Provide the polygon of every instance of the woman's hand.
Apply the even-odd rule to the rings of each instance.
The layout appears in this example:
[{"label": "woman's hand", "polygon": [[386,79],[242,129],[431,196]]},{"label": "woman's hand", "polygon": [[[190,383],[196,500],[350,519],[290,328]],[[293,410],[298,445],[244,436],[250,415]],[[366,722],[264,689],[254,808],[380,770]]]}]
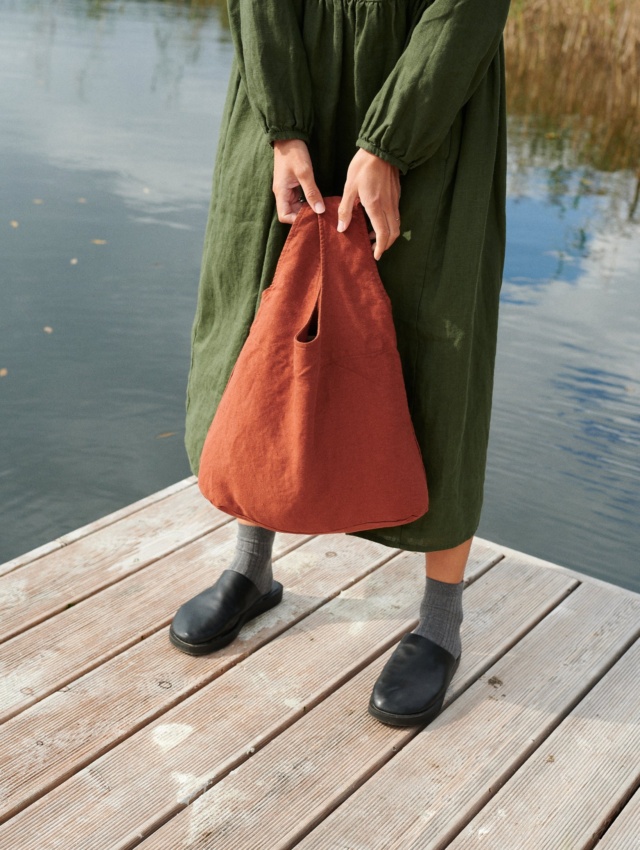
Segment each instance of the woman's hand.
[{"label": "woman's hand", "polygon": [[273,145],[274,151],[274,168],[272,189],[275,195],[278,220],[283,223],[293,223],[302,205],[300,200],[301,190],[310,206],[318,213],[323,213],[325,208],[321,194],[315,182],[311,160],[306,143],[298,138],[288,140],[276,140]]},{"label": "woman's hand", "polygon": [[338,211],[338,231],[344,231],[349,227],[356,198],[359,197],[374,229],[374,233],[370,233],[370,239],[375,234],[374,259],[379,260],[383,252],[393,244],[400,234],[400,224],[399,201],[401,188],[399,168],[360,147],[350,162],[341,202]]}]

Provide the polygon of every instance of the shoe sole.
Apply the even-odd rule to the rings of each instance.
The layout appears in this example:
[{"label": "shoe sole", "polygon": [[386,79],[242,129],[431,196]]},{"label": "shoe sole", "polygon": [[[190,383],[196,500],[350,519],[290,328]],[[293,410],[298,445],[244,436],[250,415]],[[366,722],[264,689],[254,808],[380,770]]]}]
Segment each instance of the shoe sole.
[{"label": "shoe sole", "polygon": [[170,642],[179,649],[188,654],[196,656],[208,654],[229,644],[235,639],[244,625],[251,620],[279,604],[283,596],[283,585],[274,580],[274,586],[271,592],[259,598],[240,618],[234,627],[226,632],[217,635],[208,641],[195,644],[186,642],[177,636],[170,626],[169,633]]},{"label": "shoe sole", "polygon": [[446,693],[457,670],[460,662],[461,655],[456,661],[453,667],[450,679],[440,699],[421,712],[410,714],[398,714],[381,710],[370,700],[368,710],[371,715],[380,721],[390,726],[405,727],[419,725],[426,725],[433,720],[440,714]]}]

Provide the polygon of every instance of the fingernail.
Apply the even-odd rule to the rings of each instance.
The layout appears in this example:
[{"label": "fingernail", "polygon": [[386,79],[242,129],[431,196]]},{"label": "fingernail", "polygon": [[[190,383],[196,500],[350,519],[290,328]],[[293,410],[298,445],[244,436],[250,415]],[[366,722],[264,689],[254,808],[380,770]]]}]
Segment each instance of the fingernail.
[{"label": "fingernail", "polygon": [[314,209],[316,213],[322,213],[326,210],[324,206],[321,202],[317,202],[314,206]]},{"label": "fingernail", "polygon": [[338,222],[337,229],[338,232],[343,232],[345,229],[345,223],[341,218]]}]

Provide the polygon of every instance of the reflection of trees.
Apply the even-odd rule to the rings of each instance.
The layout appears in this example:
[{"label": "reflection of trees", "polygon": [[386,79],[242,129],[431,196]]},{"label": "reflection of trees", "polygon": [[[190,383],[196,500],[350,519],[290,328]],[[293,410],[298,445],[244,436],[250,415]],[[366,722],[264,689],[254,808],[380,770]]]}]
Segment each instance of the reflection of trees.
[{"label": "reflection of trees", "polygon": [[[561,131],[549,129],[550,124],[545,117],[522,117],[510,115],[508,122],[509,150],[509,193],[511,197],[539,195],[543,190],[546,200],[562,211],[584,207],[589,208],[590,230],[598,230],[602,224],[617,233],[629,233],[637,228],[640,187],[640,170],[622,169],[609,172],[598,169],[575,143],[575,136],[579,131],[574,127],[566,127]],[[543,174],[544,186],[540,181]]]},{"label": "reflection of trees", "polygon": [[110,0],[89,0],[67,4],[61,10],[50,0],[25,0],[25,6],[34,22],[34,44],[36,48],[37,75],[48,86],[50,78],[50,55],[55,40],[57,19],[63,15],[85,21],[91,39],[86,41],[91,47],[84,64],[77,74],[79,98],[85,100],[87,80],[92,67],[101,50],[105,36],[112,37],[115,25],[121,18],[125,24],[133,8],[137,19],[147,19],[153,27],[156,50],[156,62],[151,81],[151,91],[165,91],[168,103],[179,100],[180,86],[187,66],[197,64],[201,55],[201,49],[211,37],[211,23],[217,20],[217,29],[223,41],[229,40],[227,6],[225,0],[122,0],[117,4]]},{"label": "reflection of trees", "polygon": [[227,6],[225,0],[126,0],[118,7],[114,5],[113,0],[85,0],[85,2],[75,4],[77,13],[96,18],[104,17],[118,11],[122,12],[124,4],[133,2],[140,7],[146,6],[153,7],[153,14],[157,15],[159,9],[165,8],[165,15],[172,17],[188,17],[195,20],[206,20],[214,14],[221,20],[223,26],[228,27],[228,21]]}]

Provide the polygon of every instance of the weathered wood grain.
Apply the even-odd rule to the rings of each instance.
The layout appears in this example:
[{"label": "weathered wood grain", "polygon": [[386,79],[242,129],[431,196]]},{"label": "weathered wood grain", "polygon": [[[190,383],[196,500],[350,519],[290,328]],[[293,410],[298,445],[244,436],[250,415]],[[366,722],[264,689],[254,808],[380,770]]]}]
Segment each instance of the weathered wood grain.
[{"label": "weathered wood grain", "polygon": [[204,499],[197,488],[187,487],[166,498],[90,534],[15,571],[0,577],[0,640],[6,640],[53,616],[104,588],[117,582],[220,526],[232,522],[230,515],[217,510]]},{"label": "weathered wood grain", "polygon": [[[528,850],[554,850],[559,847],[588,848],[600,832],[640,780],[640,725],[638,721],[638,694],[634,685],[640,671],[640,641],[637,641],[571,712],[518,771],[449,846],[453,850],[469,850],[490,844],[496,847],[515,846]],[[635,834],[636,847],[640,846],[640,831]]]},{"label": "weathered wood grain", "polygon": [[595,846],[597,850],[638,850],[638,836],[640,836],[640,790],[637,790],[600,840]]},{"label": "weathered wood grain", "polygon": [[[622,596],[634,595],[636,599],[640,600],[640,593],[618,585],[584,573],[580,571],[563,565],[551,562],[547,560],[527,553],[527,557],[532,564],[554,572],[559,572],[577,579],[579,582],[588,582],[611,592],[616,592]],[[506,555],[510,554],[515,555],[522,555],[522,552],[500,543],[500,550]],[[483,538],[476,536],[473,542],[494,545],[498,545],[488,541]]]},{"label": "weathered wood grain", "polygon": [[146,507],[158,502],[188,487],[194,487],[196,483],[195,477],[191,476],[113,512],[101,517],[94,521],[46,543],[0,565],[0,575],[8,573],[74,542],[99,530],[115,523]]},{"label": "weathered wood grain", "polygon": [[[422,558],[414,553],[389,561],[398,551],[353,537],[321,536],[310,541],[277,560],[276,573],[286,587],[284,600],[276,611],[260,619],[264,626],[248,633],[248,626],[230,646],[205,658],[193,658],[178,651],[169,644],[165,628],[9,721],[0,732],[0,775],[4,776],[4,792],[0,807],[0,820],[4,820],[155,717],[235,664],[289,622],[293,623],[388,560],[386,594],[381,594],[381,607],[390,598],[386,619],[390,625],[397,619],[401,600],[409,595],[409,615],[414,614],[422,576]],[[466,575],[471,582],[499,558],[497,551],[481,545],[473,546]],[[399,588],[397,583],[408,570],[411,579]],[[322,645],[317,641],[310,646],[318,653]],[[341,596],[343,608],[348,604]]]},{"label": "weathered wood grain", "polygon": [[[192,595],[195,588],[202,589],[213,582],[211,578],[231,562],[235,550],[236,530],[235,523],[225,523],[213,532],[189,544],[44,622],[0,645],[0,720],[5,720],[121,652],[169,623],[180,604]],[[275,544],[274,557],[305,539],[294,535],[280,535]]]},{"label": "weathered wood grain", "polygon": [[[321,608],[211,684],[75,776],[8,823],[6,835],[0,830],[0,840],[19,841],[22,834],[36,829],[43,847],[55,846],[56,836],[64,833],[68,847],[128,846],[133,836],[167,817],[203,789],[308,711],[319,700],[417,621],[407,618],[407,612],[416,609],[422,583],[420,559],[413,552],[399,556]],[[470,598],[467,631],[473,636],[474,632],[495,633],[493,620],[507,608],[509,624],[502,627],[505,633],[513,633],[513,621],[529,615],[528,606],[535,608],[538,619],[549,606],[549,595],[565,594],[572,583],[562,576],[550,588],[519,575],[515,564],[503,566],[502,562],[466,590]],[[155,780],[142,802],[134,793],[150,770]],[[513,589],[522,583],[532,591],[527,604],[517,601]],[[175,733],[175,739],[164,748],[157,742]],[[110,788],[106,796],[95,788],[97,775],[103,788]],[[91,811],[91,816],[76,824],[78,813]],[[22,833],[10,831],[20,821]],[[33,819],[43,811],[45,821]],[[62,819],[51,821],[54,810]]]},{"label": "weathered wood grain", "polygon": [[462,663],[447,696],[445,711],[425,730],[388,728],[370,717],[365,708],[376,676],[401,635],[414,626],[423,585],[423,556],[346,535],[276,535],[273,572],[286,585],[283,604],[247,626],[229,647],[205,657],[186,656],[170,645],[166,629],[179,604],[212,583],[233,557],[237,523],[202,499],[193,476],[0,566],[0,743],[0,847],[124,850],[132,847],[222,850],[420,850],[449,847],[634,850],[640,846],[640,735],[637,724],[640,663],[640,595],[476,537],[467,571]]},{"label": "weathered wood grain", "polygon": [[[338,713],[330,717],[319,714],[313,724],[310,718],[286,751],[280,741],[275,742],[272,759],[283,766],[312,759],[303,748],[304,740],[321,734],[324,745],[333,751],[316,763],[313,778],[322,790],[294,792],[288,781],[293,774],[281,767],[287,780],[278,783],[290,793],[285,809],[294,813],[289,821],[278,815],[281,836],[272,849],[295,846],[301,850],[423,850],[448,847],[451,840],[541,743],[632,641],[639,630],[637,600],[584,583],[554,609],[446,709],[433,723],[415,737],[403,732],[388,741],[402,751],[363,784],[373,770],[363,749],[346,750],[345,731],[338,731],[347,719]],[[228,808],[214,816],[214,835],[224,835],[215,850],[226,848],[227,835],[242,836],[230,820],[238,805],[224,794],[238,793],[238,801],[246,800],[246,793],[260,794],[254,780],[258,774],[269,788],[268,764],[257,762],[251,774],[239,772],[211,797],[211,813],[228,800]],[[192,817],[186,811],[157,833],[158,842],[149,841],[148,848],[169,846],[159,839],[163,832],[179,842],[179,836],[196,835],[208,821],[206,795],[195,803]],[[348,751],[350,764],[359,766],[339,778],[334,773],[340,754],[333,750],[331,735],[340,735],[343,759]],[[272,793],[254,803],[262,822],[268,825]],[[326,786],[325,772],[333,778],[341,793],[333,794]],[[489,847],[520,848],[521,843],[509,841]],[[548,581],[559,573],[541,571],[541,580]],[[305,839],[303,830],[324,819]],[[376,766],[394,754],[381,751]],[[250,823],[246,814],[241,817],[242,828]],[[332,814],[330,809],[349,796]],[[315,731],[321,722],[326,732]],[[239,792],[241,784],[251,791]]]},{"label": "weathered wood grain", "polygon": [[[0,841],[20,841],[35,829],[41,848],[52,846],[64,834],[67,848],[129,846],[129,835],[144,831],[186,805],[188,800],[278,734],[381,652],[416,622],[415,614],[423,582],[422,559],[417,553],[403,553],[350,587],[219,678],[65,782],[0,828]],[[522,616],[522,607],[502,584],[513,590],[516,581],[512,566],[493,579],[494,567],[479,583],[490,583],[491,591],[483,596],[489,604],[478,616],[481,631],[487,631],[487,609],[496,609],[496,598],[511,598],[511,617]],[[546,600],[557,588],[537,590]],[[141,783],[146,787],[144,796],[135,794]],[[470,613],[468,630],[473,631],[474,617]],[[468,590],[473,601],[477,582]],[[565,591],[567,579],[557,581]],[[155,777],[152,784],[145,781],[148,775]]]}]

